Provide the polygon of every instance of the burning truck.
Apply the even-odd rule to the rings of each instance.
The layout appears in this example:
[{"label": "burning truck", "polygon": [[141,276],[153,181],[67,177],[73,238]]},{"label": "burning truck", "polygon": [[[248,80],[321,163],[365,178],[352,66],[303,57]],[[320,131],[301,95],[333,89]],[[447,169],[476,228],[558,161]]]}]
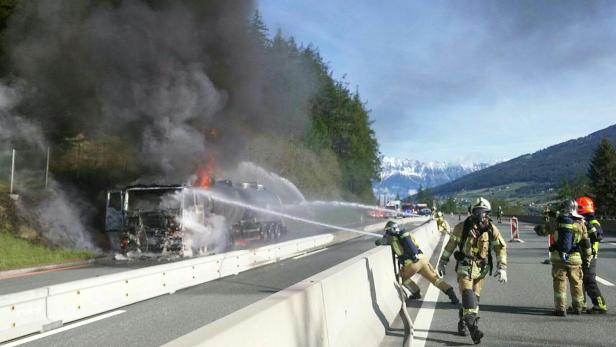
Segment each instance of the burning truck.
[{"label": "burning truck", "polygon": [[[286,231],[286,226],[280,217],[263,211],[280,211],[282,206],[280,198],[262,185],[254,182],[235,184],[228,180],[216,181],[210,180],[207,185],[186,186],[182,185],[135,185],[107,192],[105,230],[109,238],[112,249],[125,255],[131,252],[144,253],[176,254],[182,256],[190,256],[198,250],[201,254],[222,240],[202,240],[195,245],[193,241],[197,235],[201,226],[211,225],[210,221],[217,217],[224,217],[224,249],[229,249],[236,243],[254,240],[266,241],[279,239]],[[250,206],[258,207],[258,210],[249,209]]]}]

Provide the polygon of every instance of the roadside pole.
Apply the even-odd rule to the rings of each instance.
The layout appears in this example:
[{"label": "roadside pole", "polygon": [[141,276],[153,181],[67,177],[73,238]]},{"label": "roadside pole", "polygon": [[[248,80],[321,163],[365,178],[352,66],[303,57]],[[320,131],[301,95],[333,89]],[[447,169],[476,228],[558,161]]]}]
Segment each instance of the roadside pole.
[{"label": "roadside pole", "polygon": [[50,152],[50,147],[47,147],[47,155],[46,162],[45,179],[45,190],[48,186],[49,170]]},{"label": "roadside pole", "polygon": [[12,157],[11,170],[10,187],[9,194],[12,195],[13,195],[14,183],[14,179],[15,163],[15,159],[16,153],[15,149],[12,149]]}]

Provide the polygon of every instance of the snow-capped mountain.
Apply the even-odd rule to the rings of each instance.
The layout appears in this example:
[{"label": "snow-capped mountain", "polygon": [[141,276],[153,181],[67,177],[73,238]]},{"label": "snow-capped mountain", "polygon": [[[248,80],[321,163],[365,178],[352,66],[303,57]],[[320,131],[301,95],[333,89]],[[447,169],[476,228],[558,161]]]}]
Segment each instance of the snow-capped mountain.
[{"label": "snow-capped mountain", "polygon": [[428,188],[444,184],[470,173],[489,167],[494,163],[457,163],[435,162],[422,162],[414,160],[396,158],[392,157],[382,157],[382,164],[381,181],[373,183],[373,189],[376,195],[385,194],[394,196],[398,194],[402,197],[409,195],[415,194],[420,187]]}]

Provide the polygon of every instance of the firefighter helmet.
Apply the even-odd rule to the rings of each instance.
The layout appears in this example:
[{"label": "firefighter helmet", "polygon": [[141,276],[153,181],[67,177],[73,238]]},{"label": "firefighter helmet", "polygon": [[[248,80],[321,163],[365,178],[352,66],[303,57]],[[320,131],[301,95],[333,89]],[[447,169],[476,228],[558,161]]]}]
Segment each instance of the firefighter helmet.
[{"label": "firefighter helmet", "polygon": [[478,197],[476,204],[472,206],[471,212],[474,213],[475,210],[480,210],[483,212],[490,212],[491,210],[491,206],[490,202],[486,199],[482,197],[480,197],[479,199]]},{"label": "firefighter helmet", "polygon": [[442,216],[443,218],[443,213],[440,211],[437,212],[437,217],[441,218]]},{"label": "firefighter helmet", "polygon": [[392,221],[388,221],[385,226],[384,230],[387,234],[388,233],[395,235],[399,234],[400,230],[399,226],[396,222]]},{"label": "firefighter helmet", "polygon": [[582,215],[595,213],[595,209],[593,200],[589,197],[583,196],[585,197],[579,197],[576,201],[577,205],[577,212]]},{"label": "firefighter helmet", "polygon": [[565,216],[569,216],[577,218],[584,218],[576,211],[578,210],[578,206],[575,200],[566,200],[561,203],[560,209],[560,213]]}]

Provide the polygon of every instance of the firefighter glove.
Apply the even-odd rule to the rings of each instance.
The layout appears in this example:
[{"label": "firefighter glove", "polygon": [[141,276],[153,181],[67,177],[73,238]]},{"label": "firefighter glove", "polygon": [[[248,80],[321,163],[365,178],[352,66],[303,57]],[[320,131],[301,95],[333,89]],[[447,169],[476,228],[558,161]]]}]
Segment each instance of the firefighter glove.
[{"label": "firefighter glove", "polygon": [[507,281],[507,274],[505,269],[500,269],[496,271],[495,277],[498,277],[499,282],[502,283],[506,283]]},{"label": "firefighter glove", "polygon": [[570,255],[564,252],[560,252],[559,254],[561,261],[566,262],[568,261],[569,256]]},{"label": "firefighter glove", "polygon": [[448,262],[448,261],[443,260],[441,259],[438,266],[438,275],[441,277],[445,276],[446,272],[446,266]]},{"label": "firefighter glove", "polygon": [[382,237],[382,238],[376,240],[375,243],[376,246],[388,245],[388,241],[386,237]]}]

